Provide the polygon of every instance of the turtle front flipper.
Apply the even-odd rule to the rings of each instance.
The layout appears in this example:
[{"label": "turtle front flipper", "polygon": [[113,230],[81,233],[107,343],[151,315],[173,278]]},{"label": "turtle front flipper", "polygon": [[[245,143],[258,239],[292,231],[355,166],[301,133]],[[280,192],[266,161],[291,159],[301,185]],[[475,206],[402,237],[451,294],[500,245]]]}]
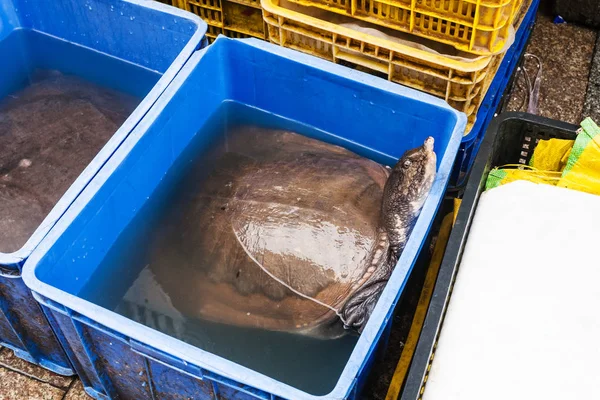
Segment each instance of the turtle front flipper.
[{"label": "turtle front flipper", "polygon": [[343,308],[341,316],[346,329],[354,329],[361,333],[363,328],[372,312],[380,295],[388,281],[397,260],[393,251],[391,250],[387,232],[382,227],[378,232],[378,240],[369,265],[362,279],[357,282],[355,294],[347,301]]}]

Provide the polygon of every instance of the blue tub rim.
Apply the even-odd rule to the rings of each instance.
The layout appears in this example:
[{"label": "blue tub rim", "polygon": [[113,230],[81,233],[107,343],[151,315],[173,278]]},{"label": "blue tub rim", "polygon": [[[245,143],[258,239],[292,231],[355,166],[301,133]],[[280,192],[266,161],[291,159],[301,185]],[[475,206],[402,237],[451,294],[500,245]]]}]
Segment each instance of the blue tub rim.
[{"label": "blue tub rim", "polygon": [[[158,11],[188,20],[196,25],[196,31],[182,50],[151,90],[92,160],[75,180],[21,248],[13,252],[0,252],[0,265],[10,269],[18,269],[26,260],[81,193],[107,161],[149,111],[177,74],[197,49],[202,46],[208,26],[199,16],[181,9],[163,4],[157,1],[143,0],[119,0],[138,6]],[[0,270],[0,277],[4,275]]]},{"label": "blue tub rim", "polygon": [[433,106],[442,108],[455,116],[455,125],[439,167],[447,173],[437,174],[431,192],[422,209],[421,215],[435,215],[444,195],[467,122],[467,115],[452,108],[442,100],[418,91],[302,53],[256,39],[230,39],[220,35],[212,45],[195,53],[150,111],[81,194],[35,250],[23,267],[23,278],[26,284],[33,292],[35,297],[45,305],[45,297],[113,331],[191,364],[282,398],[298,400],[343,399],[350,395],[356,383],[356,377],[360,374],[392,315],[394,307],[403,290],[417,255],[433,221],[419,217],[402,255],[371,316],[333,390],[325,396],[313,395],[219,356],[193,346],[42,282],[35,274],[36,267],[47,252],[91,199],[151,125],[155,118],[168,103],[206,53],[223,41],[238,41],[263,51],[282,56],[310,66],[319,68],[347,79],[395,94],[425,100]]}]

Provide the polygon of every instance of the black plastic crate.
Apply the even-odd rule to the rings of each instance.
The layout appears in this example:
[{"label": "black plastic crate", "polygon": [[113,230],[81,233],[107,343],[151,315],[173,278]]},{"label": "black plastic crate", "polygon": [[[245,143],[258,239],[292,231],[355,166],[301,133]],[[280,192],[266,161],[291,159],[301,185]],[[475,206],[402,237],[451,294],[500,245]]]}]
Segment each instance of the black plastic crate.
[{"label": "black plastic crate", "polygon": [[460,263],[472,220],[480,195],[484,189],[489,172],[493,168],[508,164],[527,164],[539,140],[554,138],[574,140],[577,134],[578,126],[525,113],[505,113],[494,119],[490,125],[481,146],[465,189],[463,200],[454,225],[439,272],[433,294],[401,396],[401,400],[413,400],[420,399],[424,392],[430,365],[433,360],[437,343]]},{"label": "black plastic crate", "polygon": [[561,16],[569,23],[580,23],[595,28],[600,28],[600,2],[597,0],[554,0],[553,9],[554,13]]}]

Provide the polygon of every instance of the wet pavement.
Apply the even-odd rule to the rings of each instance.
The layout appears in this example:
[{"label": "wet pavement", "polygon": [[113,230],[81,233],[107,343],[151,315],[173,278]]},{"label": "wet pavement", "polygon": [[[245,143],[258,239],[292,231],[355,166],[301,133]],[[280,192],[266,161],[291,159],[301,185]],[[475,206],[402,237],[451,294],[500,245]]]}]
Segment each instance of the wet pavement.
[{"label": "wet pavement", "polygon": [[[544,116],[577,124],[586,116],[591,116],[600,122],[600,54],[594,54],[597,39],[597,31],[572,24],[554,24],[552,15],[543,8],[538,15],[538,19],[527,52],[537,55],[541,59],[543,67],[539,103],[539,114]],[[73,377],[62,377],[30,364],[14,356],[10,350],[0,347],[0,400],[76,400],[91,399],[84,392],[80,381]],[[385,400],[387,388],[400,355],[411,321],[419,291],[415,290],[413,296],[408,296],[400,303],[395,317],[389,346],[374,369],[365,388],[363,398],[367,400]],[[519,110],[524,101],[524,79],[517,79],[508,104],[508,110]],[[417,288],[423,276],[412,278]],[[527,70],[534,71],[533,65],[527,65]]]},{"label": "wet pavement", "polygon": [[[553,17],[542,10],[538,15],[535,28],[529,45],[526,51],[538,57],[542,63],[542,77],[538,102],[538,115],[575,124],[579,124],[583,118],[588,82],[597,36],[597,31],[572,24],[553,24]],[[526,103],[524,99],[526,85],[523,75],[519,75],[515,81],[514,90],[507,108],[512,111],[526,111]],[[534,60],[529,59],[525,66],[531,79],[535,76],[536,66]],[[600,104],[600,98],[596,101],[588,101],[587,114],[590,108]],[[600,71],[596,71],[593,75],[596,83],[600,85]],[[600,94],[598,87],[595,94]]]},{"label": "wet pavement", "polygon": [[16,357],[10,349],[0,347],[0,400],[78,400],[91,399],[85,393],[80,381],[74,377],[65,377],[55,374],[35,365],[29,363]]},{"label": "wet pavement", "polygon": [[600,48],[600,36],[596,42],[596,48],[588,80],[588,86],[583,111],[583,116],[593,118],[596,122],[600,122]]}]

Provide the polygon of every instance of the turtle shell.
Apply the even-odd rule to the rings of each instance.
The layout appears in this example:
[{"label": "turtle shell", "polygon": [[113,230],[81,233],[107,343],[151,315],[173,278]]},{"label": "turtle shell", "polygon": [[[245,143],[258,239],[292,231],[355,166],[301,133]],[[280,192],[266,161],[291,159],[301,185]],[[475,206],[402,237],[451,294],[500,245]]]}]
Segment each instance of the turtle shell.
[{"label": "turtle shell", "polygon": [[181,198],[162,233],[150,267],[175,306],[186,315],[222,323],[280,331],[303,332],[320,336],[320,328],[339,321],[336,312],[359,287],[376,247],[382,195],[388,172],[383,166],[340,147],[290,132],[245,126],[233,132],[214,157],[209,175],[190,184],[205,171],[206,165],[191,172],[186,191],[190,194]]}]

